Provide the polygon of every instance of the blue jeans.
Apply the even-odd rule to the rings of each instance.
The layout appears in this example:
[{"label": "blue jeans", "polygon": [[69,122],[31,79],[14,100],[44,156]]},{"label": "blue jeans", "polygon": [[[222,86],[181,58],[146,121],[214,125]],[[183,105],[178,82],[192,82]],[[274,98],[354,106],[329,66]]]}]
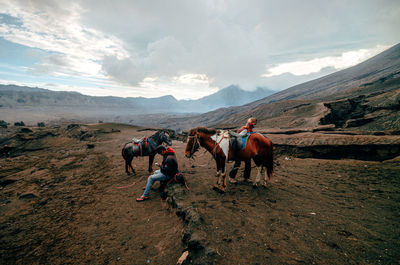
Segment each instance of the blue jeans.
[{"label": "blue jeans", "polygon": [[160,172],[162,171],[159,170],[157,170],[148,178],[145,190],[143,194],[145,197],[149,196],[149,193],[155,181],[165,181],[169,179],[170,177],[167,176]]}]

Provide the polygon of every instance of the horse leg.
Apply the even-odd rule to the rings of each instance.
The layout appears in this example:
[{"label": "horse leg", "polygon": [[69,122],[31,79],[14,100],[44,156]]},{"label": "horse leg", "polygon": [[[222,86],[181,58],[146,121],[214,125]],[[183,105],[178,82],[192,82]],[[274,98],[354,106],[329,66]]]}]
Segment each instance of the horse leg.
[{"label": "horse leg", "polygon": [[221,164],[222,186],[223,191],[225,191],[225,189],[227,186],[227,180],[226,175],[227,177],[226,167],[225,160],[220,159],[222,160],[220,162]]},{"label": "horse leg", "polygon": [[125,160],[125,170],[127,175],[130,175],[129,168],[130,165],[129,164],[127,160]]},{"label": "horse leg", "polygon": [[132,160],[133,160],[132,158],[129,162],[129,167],[131,168],[133,176],[134,175],[136,175],[136,172],[132,165]]},{"label": "horse leg", "polygon": [[267,184],[269,179],[267,175],[267,171],[265,167],[262,167],[262,169],[264,172],[264,180],[262,185],[264,186],[262,187],[267,187]]},{"label": "horse leg", "polygon": [[217,182],[214,184],[213,189],[213,190],[217,191],[221,193],[224,193],[225,192],[225,188],[222,185],[223,181],[222,177],[222,173],[219,171],[218,170],[216,175],[217,179]]},{"label": "horse leg", "polygon": [[222,177],[222,188],[224,192],[227,186],[227,181],[226,174],[227,176],[226,172],[224,172],[221,177]]},{"label": "horse leg", "polygon": [[221,159],[219,159],[219,167],[221,171],[220,176],[220,180],[219,191],[223,193],[223,191],[224,193],[227,185],[226,180],[225,162],[226,161],[221,158]]},{"label": "horse leg", "polygon": [[257,175],[254,183],[253,184],[255,187],[258,186],[258,185],[260,181],[262,166],[258,167],[260,166],[256,166],[258,173],[257,171]]},{"label": "horse leg", "polygon": [[148,169],[149,173],[152,173],[152,166],[154,159],[155,155],[150,155],[149,158],[149,168]]},{"label": "horse leg", "polygon": [[135,170],[132,166],[132,163],[133,157],[131,158],[129,158],[125,160],[125,168],[127,175],[130,175],[130,173],[129,169],[131,169],[133,175],[135,175],[136,174]]},{"label": "horse leg", "polygon": [[217,181],[214,185],[213,189],[218,189],[220,180],[220,171],[217,171],[216,175]]}]

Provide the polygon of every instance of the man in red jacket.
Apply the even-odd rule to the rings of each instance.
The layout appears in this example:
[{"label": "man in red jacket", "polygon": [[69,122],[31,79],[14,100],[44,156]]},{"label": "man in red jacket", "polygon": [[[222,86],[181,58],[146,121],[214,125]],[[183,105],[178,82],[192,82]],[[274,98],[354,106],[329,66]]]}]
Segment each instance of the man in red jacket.
[{"label": "man in red jacket", "polygon": [[156,148],[157,153],[163,155],[163,160],[161,166],[157,163],[155,164],[161,168],[155,171],[148,179],[144,194],[135,200],[138,202],[144,201],[150,199],[149,193],[155,181],[167,181],[175,176],[178,171],[178,165],[175,153],[172,148],[166,148],[165,146],[161,145]]}]

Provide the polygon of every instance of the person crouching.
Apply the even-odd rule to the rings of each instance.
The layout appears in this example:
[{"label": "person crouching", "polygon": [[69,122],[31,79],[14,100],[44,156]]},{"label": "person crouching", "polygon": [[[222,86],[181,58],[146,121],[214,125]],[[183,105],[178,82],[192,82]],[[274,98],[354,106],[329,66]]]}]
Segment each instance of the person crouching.
[{"label": "person crouching", "polygon": [[178,171],[178,165],[175,153],[172,148],[167,148],[161,145],[156,148],[156,152],[164,157],[161,165],[157,163],[155,164],[161,168],[155,171],[152,175],[148,177],[146,187],[143,195],[136,199],[137,203],[143,201],[150,199],[149,193],[155,181],[167,181],[176,175]]}]

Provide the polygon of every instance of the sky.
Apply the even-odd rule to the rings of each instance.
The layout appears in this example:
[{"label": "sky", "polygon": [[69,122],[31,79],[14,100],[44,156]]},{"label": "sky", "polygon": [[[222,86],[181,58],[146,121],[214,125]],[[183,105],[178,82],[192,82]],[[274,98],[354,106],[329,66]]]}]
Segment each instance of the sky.
[{"label": "sky", "polygon": [[74,91],[93,96],[144,97],[155,97],[171,95],[178,99],[196,99],[213,93],[230,85],[237,85],[246,90],[253,90],[261,86],[277,91],[357,64],[400,42],[400,0],[333,0],[329,1],[311,0],[230,0],[201,0],[195,1],[153,0],[69,0],[0,0],[0,84],[14,84],[38,87],[59,91]]}]

